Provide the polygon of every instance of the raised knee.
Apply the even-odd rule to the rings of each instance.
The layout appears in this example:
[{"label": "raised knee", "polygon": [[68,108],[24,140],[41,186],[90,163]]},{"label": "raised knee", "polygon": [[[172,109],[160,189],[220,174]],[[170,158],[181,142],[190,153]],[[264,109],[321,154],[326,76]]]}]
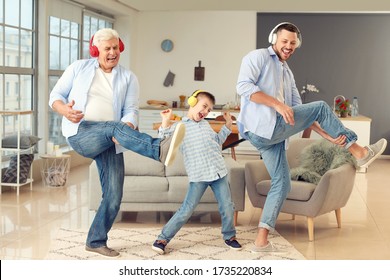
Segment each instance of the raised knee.
[{"label": "raised knee", "polygon": [[325,103],[327,102],[320,100],[322,101],[317,101],[320,103],[321,107],[328,109],[332,109],[331,108],[328,103]]}]

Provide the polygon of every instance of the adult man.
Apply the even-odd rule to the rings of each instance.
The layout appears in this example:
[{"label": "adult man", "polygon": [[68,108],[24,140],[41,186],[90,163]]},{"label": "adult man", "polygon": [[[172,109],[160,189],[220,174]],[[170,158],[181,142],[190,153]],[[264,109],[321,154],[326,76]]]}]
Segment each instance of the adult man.
[{"label": "adult man", "polygon": [[68,67],[51,92],[49,104],[52,108],[63,116],[62,131],[71,147],[80,154],[95,160],[98,168],[102,190],[102,201],[90,228],[86,243],[86,250],[110,257],[119,256],[119,252],[107,247],[108,233],[118,213],[122,197],[123,190],[124,172],[123,147],[148,157],[161,161],[166,165],[170,164],[174,158],[179,145],[184,136],[185,126],[177,128],[172,138],[167,138],[163,140],[139,132],[135,129],[138,123],[138,109],[139,87],[137,78],[132,72],[119,65],[120,52],[124,50],[124,46],[117,32],[112,29],[105,28],[98,31],[90,41],[90,55],[97,58],[76,61]]},{"label": "adult man", "polygon": [[357,137],[354,132],[344,127],[326,103],[322,101],[314,102],[302,105],[301,99],[295,84],[293,75],[286,62],[302,42],[302,37],[298,28],[290,23],[284,22],[277,25],[271,32],[269,36],[269,41],[272,45],[268,48],[255,50],[251,52],[243,58],[237,84],[237,91],[241,98],[241,111],[237,121],[239,130],[242,136],[250,141],[260,152],[272,180],[271,187],[267,197],[259,224],[259,229],[252,252],[264,252],[278,250],[268,240],[268,233],[274,229],[277,217],[291,187],[289,167],[287,162],[285,150],[289,144],[287,138],[309,127],[326,139],[349,150],[357,160],[358,165],[366,167],[370,164],[385,150],[387,143],[386,139],[381,139],[375,144],[365,147],[361,147],[356,143]]}]

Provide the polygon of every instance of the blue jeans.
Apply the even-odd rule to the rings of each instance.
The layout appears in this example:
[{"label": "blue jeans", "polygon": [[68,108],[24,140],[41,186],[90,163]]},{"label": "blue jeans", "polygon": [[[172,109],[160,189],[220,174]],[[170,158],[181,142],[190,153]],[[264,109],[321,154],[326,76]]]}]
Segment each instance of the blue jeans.
[{"label": "blue jeans", "polygon": [[163,228],[161,233],[158,237],[158,240],[164,240],[168,243],[188,220],[191,216],[208,186],[210,186],[218,203],[219,212],[221,216],[222,226],[222,230],[221,230],[224,240],[230,239],[236,235],[236,231],[234,225],[234,206],[231,198],[231,194],[227,177],[227,176],[224,177],[211,182],[190,182],[186,196],[180,208],[173,216]]},{"label": "blue jeans", "polygon": [[123,192],[124,172],[124,162],[122,153],[117,154],[112,137],[115,137],[122,146],[128,149],[147,157],[158,160],[160,155],[160,138],[153,138],[149,135],[145,134],[133,129],[123,122],[116,122],[112,121],[104,122],[98,122],[84,121],[80,123],[77,134],[68,138],[68,142],[74,150],[82,156],[94,159],[97,166],[101,184],[102,192],[102,200],[95,217],[90,227],[86,243],[90,247],[95,248],[107,245],[108,233],[111,228],[119,210]]},{"label": "blue jeans", "polygon": [[281,208],[291,188],[290,173],[285,150],[285,140],[289,137],[311,126],[316,120],[321,126],[331,137],[335,138],[341,135],[346,135],[346,149],[357,140],[357,135],[352,131],[344,127],[340,120],[336,116],[328,105],[328,104],[322,101],[318,101],[297,106],[292,107],[294,113],[295,125],[293,126],[286,124],[282,116],[277,113],[277,119],[273,135],[271,139],[266,139],[258,136],[250,132],[246,132],[246,136],[252,145],[256,147],[260,152],[268,172],[271,178],[271,187],[266,199],[260,221],[259,226],[272,231],[274,227]]}]

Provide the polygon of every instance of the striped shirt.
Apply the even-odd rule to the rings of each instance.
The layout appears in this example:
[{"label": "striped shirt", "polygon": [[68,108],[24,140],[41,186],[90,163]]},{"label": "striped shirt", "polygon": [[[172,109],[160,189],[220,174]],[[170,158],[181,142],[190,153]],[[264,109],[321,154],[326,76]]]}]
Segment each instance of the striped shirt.
[{"label": "striped shirt", "polygon": [[[207,120],[203,120],[196,122],[186,117],[183,117],[182,122],[186,128],[185,136],[180,147],[184,159],[184,163],[190,182],[203,182],[214,181],[227,175],[227,169],[222,154],[222,146],[231,131],[224,125],[218,134],[211,127]],[[173,134],[176,125],[174,124],[168,128],[159,128],[159,137],[162,138]]]}]

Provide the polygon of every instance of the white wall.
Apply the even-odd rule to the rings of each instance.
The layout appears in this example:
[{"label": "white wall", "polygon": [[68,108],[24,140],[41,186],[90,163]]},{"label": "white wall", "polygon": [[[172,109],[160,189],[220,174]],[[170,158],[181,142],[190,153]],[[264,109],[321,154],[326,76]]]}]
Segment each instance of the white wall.
[{"label": "white wall", "polygon": [[[137,20],[136,42],[132,42],[131,47],[136,49],[135,56],[131,58],[132,71],[137,75],[141,86],[140,106],[145,105],[148,99],[153,99],[169,101],[178,100],[178,96],[183,94],[189,96],[195,89],[203,89],[209,91],[215,95],[219,105],[234,100],[236,94],[235,86],[240,65],[243,56],[256,47],[256,11],[184,11],[182,12],[138,12]],[[194,69],[200,59],[205,69],[205,81],[194,81]],[[162,40],[167,38],[173,40],[174,48],[172,52],[168,53],[162,51],[160,45]],[[173,87],[162,86],[169,69],[176,74]]]},{"label": "white wall", "polygon": [[120,64],[128,69],[134,70],[135,66],[135,59],[137,56],[137,45],[138,27],[137,29],[138,23],[138,17],[139,13],[135,11],[131,11],[127,16],[122,16],[116,17],[115,25],[115,29],[117,30],[120,35],[121,39],[124,43],[125,47],[125,51],[121,55]]}]

